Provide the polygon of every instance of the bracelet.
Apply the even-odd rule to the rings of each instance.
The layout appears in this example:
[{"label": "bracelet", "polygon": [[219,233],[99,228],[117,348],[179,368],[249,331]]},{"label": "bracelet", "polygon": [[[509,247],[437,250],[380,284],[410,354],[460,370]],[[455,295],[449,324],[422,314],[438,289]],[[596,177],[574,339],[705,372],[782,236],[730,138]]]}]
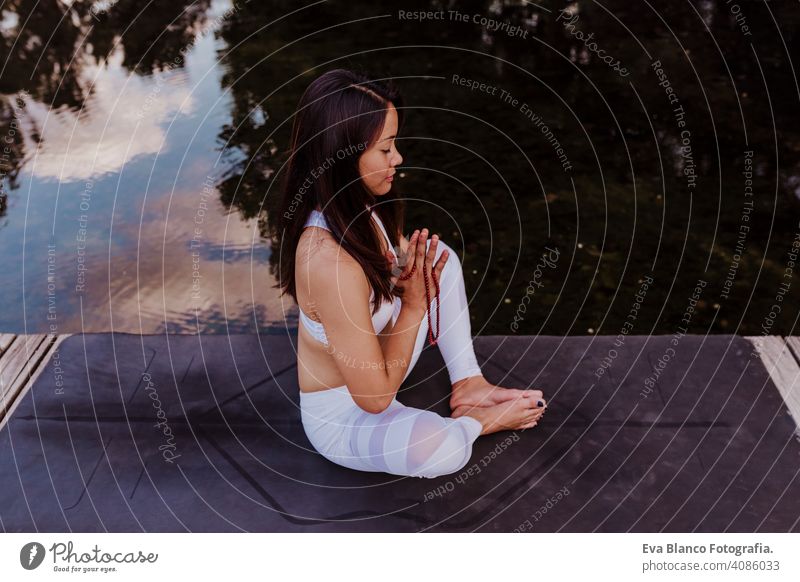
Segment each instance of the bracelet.
[{"label": "bracelet", "polygon": [[[428,321],[428,337],[429,345],[437,345],[440,332],[440,289],[439,284],[433,271],[430,273],[435,287],[435,297],[437,313],[436,322],[436,333],[434,337],[431,316],[431,300],[428,275],[423,262],[423,273],[426,291],[426,298],[427,306],[426,310]],[[399,280],[407,280],[416,272],[416,262],[407,274],[399,276]]]}]

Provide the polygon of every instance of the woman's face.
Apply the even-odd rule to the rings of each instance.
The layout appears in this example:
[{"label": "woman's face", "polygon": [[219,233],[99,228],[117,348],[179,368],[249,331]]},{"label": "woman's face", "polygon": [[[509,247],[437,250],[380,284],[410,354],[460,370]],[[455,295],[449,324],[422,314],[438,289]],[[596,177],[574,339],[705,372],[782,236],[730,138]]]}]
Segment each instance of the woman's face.
[{"label": "woman's face", "polygon": [[395,167],[402,163],[403,159],[396,147],[395,140],[398,127],[398,116],[395,107],[390,102],[381,134],[376,142],[362,154],[359,160],[359,169],[363,182],[373,194],[379,196],[387,194],[390,190],[395,173]]}]

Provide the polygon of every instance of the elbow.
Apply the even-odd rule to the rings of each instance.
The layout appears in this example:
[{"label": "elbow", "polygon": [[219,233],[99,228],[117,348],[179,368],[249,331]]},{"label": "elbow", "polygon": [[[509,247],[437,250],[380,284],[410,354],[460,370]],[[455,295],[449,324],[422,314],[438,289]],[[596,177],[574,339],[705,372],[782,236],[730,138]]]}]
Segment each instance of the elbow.
[{"label": "elbow", "polygon": [[359,404],[359,407],[366,412],[373,414],[379,414],[385,411],[389,407],[389,403],[370,403],[368,404]]},{"label": "elbow", "polygon": [[356,400],[356,404],[363,410],[371,414],[379,414],[388,409],[393,399],[388,400],[384,398],[371,397],[369,398],[361,398]]},{"label": "elbow", "polygon": [[363,410],[371,414],[380,414],[389,408],[394,401],[397,389],[392,390],[387,383],[377,390],[374,386],[370,389],[363,388],[353,391],[351,388],[350,394],[356,405]]}]

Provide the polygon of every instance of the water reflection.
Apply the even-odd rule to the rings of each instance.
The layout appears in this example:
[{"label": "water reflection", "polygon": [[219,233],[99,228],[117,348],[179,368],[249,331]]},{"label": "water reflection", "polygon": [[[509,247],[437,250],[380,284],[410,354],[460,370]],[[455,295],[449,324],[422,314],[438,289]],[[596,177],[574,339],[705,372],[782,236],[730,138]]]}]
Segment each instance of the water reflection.
[{"label": "water reflection", "polygon": [[[399,143],[407,166],[396,186],[410,199],[406,231],[423,225],[438,231],[463,259],[475,334],[619,334],[643,277],[653,274],[654,283],[635,323],[634,333],[674,333],[698,278],[710,281],[690,322],[690,331],[759,334],[785,276],[789,250],[798,230],[800,182],[797,81],[789,63],[800,17],[793,2],[743,3],[736,14],[729,3],[709,0],[669,5],[489,1],[337,2],[177,2],[173,3],[17,1],[3,4],[0,133],[6,147],[0,203],[0,242],[4,248],[3,304],[17,307],[0,312],[0,331],[58,331],[207,332],[280,330],[295,323],[295,308],[271,289],[276,258],[266,237],[285,151],[294,107],[311,78],[334,66],[360,67],[399,78],[410,109]],[[523,313],[520,308],[545,247],[561,249],[558,267],[545,273]],[[792,293],[768,333],[790,333],[799,308]],[[745,222],[744,169],[747,151],[753,151],[753,210]],[[614,69],[603,55],[612,55],[630,74]],[[442,18],[419,18],[418,11],[440,11]],[[486,84],[477,90],[457,78]]]},{"label": "water reflection", "polygon": [[[216,135],[226,119],[230,101],[220,90],[220,69],[215,54],[223,45],[213,37],[227,3],[175,3],[167,10],[143,10],[144,2],[117,2],[104,13],[76,1],[66,16],[60,3],[46,4],[28,20],[28,4],[16,4],[18,18],[5,24],[32,22],[23,35],[4,27],[8,63],[18,67],[20,86],[10,88],[21,95],[17,131],[19,155],[9,157],[14,171],[7,171],[4,183],[10,215],[0,233],[7,259],[3,291],[5,305],[24,305],[24,310],[3,310],[0,322],[2,331],[28,332],[125,331],[135,332],[252,331],[254,314],[280,311],[269,298],[253,307],[252,285],[261,285],[254,267],[267,273],[268,246],[253,243],[254,226],[224,212],[216,185],[226,167],[220,161]],[[70,30],[57,35],[64,50],[43,51],[35,41],[19,44],[23,38],[40,38],[57,23]],[[49,63],[35,70],[44,72],[25,87],[23,71],[38,59]],[[76,90],[61,95],[65,82]],[[65,103],[47,99],[55,94]]]},{"label": "water reflection", "polygon": [[[122,53],[115,53],[101,66],[85,66],[85,72],[94,79],[91,96],[87,98],[78,110],[66,109],[55,114],[47,105],[32,99],[26,99],[25,135],[38,135],[41,147],[30,170],[38,178],[66,182],[75,182],[121,172],[124,166],[142,156],[155,156],[165,147],[169,122],[177,115],[190,115],[197,106],[185,74],[159,74],[155,81],[126,74],[120,65],[123,60]],[[36,150],[36,143],[26,143],[26,149]]]}]

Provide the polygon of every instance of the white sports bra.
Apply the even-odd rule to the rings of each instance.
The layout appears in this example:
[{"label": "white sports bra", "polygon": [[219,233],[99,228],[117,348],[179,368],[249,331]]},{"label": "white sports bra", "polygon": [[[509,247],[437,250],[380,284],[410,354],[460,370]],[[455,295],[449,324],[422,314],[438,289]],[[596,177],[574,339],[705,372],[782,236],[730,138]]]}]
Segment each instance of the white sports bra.
[{"label": "white sports bra", "polygon": [[[390,319],[395,322],[399,314],[402,303],[400,297],[394,297],[394,301],[388,302],[384,301],[381,306],[372,317],[373,326],[376,334],[385,328]],[[318,341],[327,346],[328,342],[322,323],[312,320],[298,305],[300,321],[311,335]],[[330,230],[322,212],[313,209],[303,227],[315,226]],[[375,212],[371,210],[371,215],[377,223],[384,236],[393,255],[397,258],[397,254],[394,249],[383,223]],[[374,290],[370,291],[370,306],[374,300]]]}]

